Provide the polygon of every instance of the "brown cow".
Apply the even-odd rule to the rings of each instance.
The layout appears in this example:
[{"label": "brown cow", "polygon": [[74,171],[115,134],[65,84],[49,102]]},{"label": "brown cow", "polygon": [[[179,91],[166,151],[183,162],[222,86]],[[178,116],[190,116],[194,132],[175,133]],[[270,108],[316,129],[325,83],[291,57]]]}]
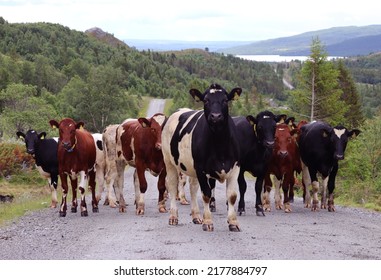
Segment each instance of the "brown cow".
[{"label": "brown cow", "polygon": [[[147,189],[147,183],[144,172],[148,171],[155,176],[159,176],[158,180],[159,200],[158,198],[159,211],[163,213],[166,212],[164,194],[166,189],[165,182],[166,172],[161,149],[161,134],[163,125],[166,119],[165,115],[159,113],[149,118],[139,118],[138,120],[130,119],[122,123],[118,128],[116,134],[116,151],[118,160],[123,160],[128,164],[136,168],[134,174],[136,213],[138,215],[143,215],[145,210],[144,195]],[[124,201],[120,201],[120,212],[125,212],[125,205]]]},{"label": "brown cow", "polygon": [[71,185],[73,194],[71,212],[77,212],[77,192],[78,176],[80,176],[79,188],[81,195],[81,202],[80,204],[81,216],[88,216],[86,201],[85,200],[85,189],[87,185],[87,180],[92,193],[92,208],[93,212],[98,212],[98,203],[95,196],[95,175],[96,149],[93,136],[87,131],[83,129],[84,123],[80,122],[77,123],[73,120],[69,118],[65,118],[58,122],[54,120],[50,120],[50,125],[54,128],[59,128],[58,162],[59,166],[59,173],[63,190],[62,200],[59,213],[61,217],[66,217],[68,186],[67,176],[70,176]]},{"label": "brown cow", "polygon": [[285,212],[287,213],[291,212],[289,197],[289,193],[292,191],[295,181],[294,176],[294,172],[301,173],[301,164],[300,157],[294,134],[297,133],[297,129],[290,130],[289,126],[284,123],[277,125],[275,135],[275,143],[271,159],[269,164],[268,171],[265,177],[264,206],[266,211],[271,211],[269,196],[272,184],[270,177],[270,173],[274,175],[275,187],[275,201],[276,209],[282,209],[282,205],[280,197],[280,185],[282,185],[284,196],[283,203]]}]

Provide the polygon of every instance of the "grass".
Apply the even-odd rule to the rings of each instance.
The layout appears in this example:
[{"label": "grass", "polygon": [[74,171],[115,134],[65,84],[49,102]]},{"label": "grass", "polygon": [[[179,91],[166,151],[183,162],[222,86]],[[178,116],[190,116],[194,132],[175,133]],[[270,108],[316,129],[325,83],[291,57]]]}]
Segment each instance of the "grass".
[{"label": "grass", "polygon": [[17,182],[11,182],[15,179],[12,179],[9,181],[2,179],[0,181],[0,194],[7,195],[13,195],[14,197],[13,202],[0,203],[0,226],[5,224],[5,223],[23,215],[27,212],[44,208],[49,207],[51,198],[50,191],[47,185],[47,181],[41,178],[36,178],[34,173],[31,177],[36,179],[36,182],[30,183],[22,183],[18,182],[23,179],[17,178],[15,181]]}]

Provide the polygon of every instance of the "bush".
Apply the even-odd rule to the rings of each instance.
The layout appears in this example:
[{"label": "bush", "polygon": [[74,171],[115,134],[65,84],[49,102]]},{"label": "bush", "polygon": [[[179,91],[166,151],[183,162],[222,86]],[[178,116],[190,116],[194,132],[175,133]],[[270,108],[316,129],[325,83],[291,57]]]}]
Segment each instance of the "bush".
[{"label": "bush", "polygon": [[32,156],[26,153],[25,147],[26,146],[18,143],[2,142],[0,145],[0,176],[6,178],[12,175],[16,175],[26,171],[31,171],[34,166],[34,160]]}]

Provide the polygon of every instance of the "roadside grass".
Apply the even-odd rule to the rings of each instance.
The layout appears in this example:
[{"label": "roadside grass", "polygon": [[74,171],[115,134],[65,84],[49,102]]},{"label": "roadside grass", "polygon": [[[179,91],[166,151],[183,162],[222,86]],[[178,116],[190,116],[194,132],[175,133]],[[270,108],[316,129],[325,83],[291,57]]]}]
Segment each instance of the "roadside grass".
[{"label": "roadside grass", "polygon": [[[51,198],[50,191],[46,180],[40,177],[37,171],[34,171],[27,174],[15,175],[9,180],[4,179],[0,179],[0,194],[5,195],[13,195],[13,201],[0,203],[0,226],[4,225],[7,222],[24,215],[27,211],[32,211],[49,207]],[[25,176],[29,177],[26,180]]]}]

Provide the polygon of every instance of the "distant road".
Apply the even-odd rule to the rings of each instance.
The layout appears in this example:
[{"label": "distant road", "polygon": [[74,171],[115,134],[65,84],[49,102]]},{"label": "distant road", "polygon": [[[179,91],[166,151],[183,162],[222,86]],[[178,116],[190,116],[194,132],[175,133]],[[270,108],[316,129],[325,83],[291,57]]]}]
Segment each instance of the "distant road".
[{"label": "distant road", "polygon": [[166,100],[164,99],[152,99],[150,102],[147,112],[147,117],[151,117],[155,114],[164,112],[164,109]]}]

